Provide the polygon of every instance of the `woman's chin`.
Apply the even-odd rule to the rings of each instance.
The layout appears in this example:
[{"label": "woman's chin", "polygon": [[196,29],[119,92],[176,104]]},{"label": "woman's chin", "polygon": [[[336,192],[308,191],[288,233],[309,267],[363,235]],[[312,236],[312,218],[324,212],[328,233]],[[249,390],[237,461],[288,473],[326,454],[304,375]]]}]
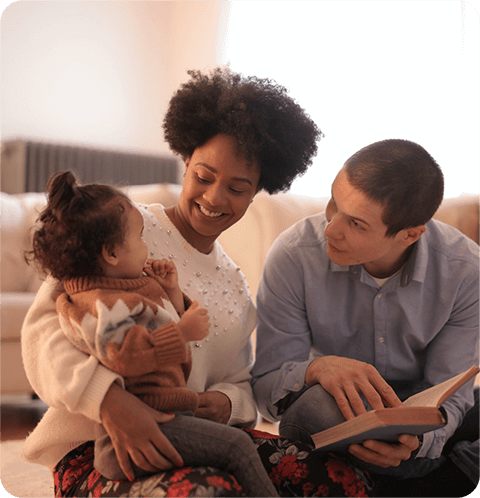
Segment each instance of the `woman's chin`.
[{"label": "woman's chin", "polygon": [[196,232],[200,235],[204,237],[217,237],[231,225],[229,225],[224,223],[225,220],[216,219],[212,220],[205,217],[201,218],[197,218],[192,224],[192,226]]}]

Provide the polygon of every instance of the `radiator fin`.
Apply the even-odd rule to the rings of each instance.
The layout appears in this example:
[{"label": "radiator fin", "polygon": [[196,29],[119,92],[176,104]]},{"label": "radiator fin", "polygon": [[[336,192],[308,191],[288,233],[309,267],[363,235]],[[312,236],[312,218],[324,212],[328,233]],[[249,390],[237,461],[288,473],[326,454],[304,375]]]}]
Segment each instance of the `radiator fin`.
[{"label": "radiator fin", "polygon": [[[41,192],[45,190],[45,185],[52,174],[59,171],[68,170],[73,170],[81,183],[91,183],[96,182],[120,185],[136,185],[158,183],[178,183],[178,163],[176,158],[172,156],[156,156],[90,148],[86,147],[27,141],[25,142],[18,141],[3,145],[1,149],[15,146],[24,147],[24,152],[15,156],[24,159],[24,164],[9,165],[8,175],[19,174],[18,168],[23,168],[24,192]],[[7,167],[6,161],[2,161],[2,170]]]}]

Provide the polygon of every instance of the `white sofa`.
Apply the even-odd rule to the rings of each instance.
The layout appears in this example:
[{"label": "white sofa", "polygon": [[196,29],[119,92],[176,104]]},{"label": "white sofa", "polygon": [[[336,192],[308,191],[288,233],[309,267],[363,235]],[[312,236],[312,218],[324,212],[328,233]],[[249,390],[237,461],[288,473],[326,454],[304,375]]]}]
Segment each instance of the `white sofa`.
[{"label": "white sofa", "polygon": [[[34,267],[25,263],[23,252],[30,247],[31,228],[45,203],[45,195],[40,193],[28,193],[12,195],[1,193],[1,383],[2,393],[33,393],[24,372],[20,349],[20,330],[25,315],[41,283]],[[270,246],[280,233],[301,218],[323,211],[328,199],[307,197],[284,193],[271,196],[262,192],[257,195],[242,220],[222,235],[219,240],[224,249],[241,268],[247,279],[253,296],[255,297],[265,259]],[[478,197],[460,197],[444,201],[436,217],[457,227],[478,243]],[[173,205],[178,199],[182,186],[171,184],[152,184],[124,188],[133,201],[144,203],[161,203],[166,206]]]}]

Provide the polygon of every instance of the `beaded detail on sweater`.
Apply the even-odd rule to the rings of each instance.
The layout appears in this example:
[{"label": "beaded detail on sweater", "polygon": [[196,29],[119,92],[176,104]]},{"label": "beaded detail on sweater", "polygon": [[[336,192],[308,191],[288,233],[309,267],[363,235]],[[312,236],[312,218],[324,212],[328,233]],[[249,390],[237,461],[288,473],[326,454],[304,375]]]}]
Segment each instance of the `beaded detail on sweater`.
[{"label": "beaded detail on sweater", "polygon": [[228,333],[229,327],[234,325],[235,321],[242,320],[251,297],[244,277],[240,268],[227,256],[223,252],[217,242],[210,254],[204,255],[188,244],[169,219],[161,205],[144,205],[140,204],[139,207],[145,221],[144,239],[150,249],[148,257],[161,259],[166,258],[171,260],[177,265],[179,276],[179,283],[183,292],[208,310],[211,324],[210,334],[204,340],[195,342],[195,347],[201,348],[203,343],[214,339],[220,334]]}]

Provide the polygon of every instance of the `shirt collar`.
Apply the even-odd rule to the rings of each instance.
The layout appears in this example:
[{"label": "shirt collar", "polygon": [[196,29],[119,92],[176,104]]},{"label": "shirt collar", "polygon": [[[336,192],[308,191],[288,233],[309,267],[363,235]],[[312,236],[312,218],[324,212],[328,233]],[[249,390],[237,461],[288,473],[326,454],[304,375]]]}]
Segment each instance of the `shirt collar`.
[{"label": "shirt collar", "polygon": [[[428,244],[425,236],[423,234],[418,241],[414,243],[412,251],[400,274],[400,286],[405,287],[409,285],[412,280],[424,282],[427,267],[428,255]],[[366,279],[367,275],[362,265],[342,266],[336,264],[330,260],[329,265],[330,271],[335,272],[349,272],[354,279],[360,280],[362,277]]]},{"label": "shirt collar", "polygon": [[[404,270],[409,266],[409,279],[406,285],[408,285],[412,279],[413,280],[424,283],[425,279],[428,261],[428,243],[426,233],[424,233],[414,245],[413,251],[405,266]],[[402,286],[404,286],[402,280]]]}]

